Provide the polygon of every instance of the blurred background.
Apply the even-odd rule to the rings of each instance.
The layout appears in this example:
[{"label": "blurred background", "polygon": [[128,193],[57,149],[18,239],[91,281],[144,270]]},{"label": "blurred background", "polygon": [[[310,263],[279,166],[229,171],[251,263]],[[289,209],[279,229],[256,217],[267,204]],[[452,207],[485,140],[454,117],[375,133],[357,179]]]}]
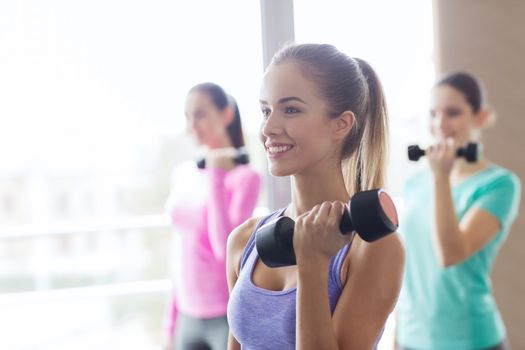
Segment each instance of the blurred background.
[{"label": "blurred background", "polygon": [[[265,66],[277,48],[286,41],[330,43],[351,56],[364,58],[375,68],[383,82],[391,118],[391,148],[388,191],[397,196],[406,177],[418,167],[406,161],[406,145],[428,142],[427,123],[429,91],[435,78],[441,73],[462,68],[482,77],[489,93],[488,98],[499,119],[484,139],[491,158],[525,178],[524,147],[525,71],[525,3],[515,0],[404,0],[294,1],[290,0],[150,1],[1,0],[0,5],[0,330],[0,349],[159,349],[162,319],[170,288],[170,277],[177,270],[172,261],[177,248],[164,207],[174,165],[196,156],[197,150],[185,134],[184,102],[188,88],[206,80],[221,84],[238,102],[254,166],[266,175],[265,157],[257,135],[262,120],[258,102],[259,87]],[[525,280],[523,276],[525,216],[521,213],[493,271],[495,291],[514,349],[525,348],[525,335],[521,330],[525,321]],[[287,201],[287,183],[265,176],[263,192],[256,211],[264,213]],[[391,325],[380,346],[391,349]]]}]

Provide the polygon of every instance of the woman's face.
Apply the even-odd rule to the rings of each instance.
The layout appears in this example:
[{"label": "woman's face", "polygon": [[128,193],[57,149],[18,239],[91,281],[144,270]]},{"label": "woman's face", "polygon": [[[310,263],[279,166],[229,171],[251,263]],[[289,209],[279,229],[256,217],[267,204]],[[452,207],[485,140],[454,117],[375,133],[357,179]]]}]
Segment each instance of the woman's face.
[{"label": "woman's face", "polygon": [[332,138],[332,127],[334,119],[330,119],[327,115],[327,107],[325,101],[317,95],[317,88],[313,82],[305,77],[295,62],[287,61],[271,66],[264,76],[260,94],[260,102],[263,116],[263,120],[260,131],[261,140],[264,144],[271,174],[277,176],[285,176],[302,172],[314,166],[323,166],[328,159],[338,155],[337,147]]},{"label": "woman's face", "polygon": [[224,111],[219,110],[214,104],[211,97],[206,93],[195,91],[189,93],[186,100],[185,113],[187,124],[187,129],[190,134],[195,137],[199,145],[204,145],[212,148],[219,147],[227,134],[227,125],[225,115],[226,108]]},{"label": "woman's face", "polygon": [[458,144],[462,144],[466,142],[471,141],[475,138],[475,133],[478,129],[477,117],[474,113],[464,94],[455,88],[449,85],[443,85],[433,88],[432,95],[430,113],[430,126],[431,134],[438,140],[444,140],[451,137]]}]

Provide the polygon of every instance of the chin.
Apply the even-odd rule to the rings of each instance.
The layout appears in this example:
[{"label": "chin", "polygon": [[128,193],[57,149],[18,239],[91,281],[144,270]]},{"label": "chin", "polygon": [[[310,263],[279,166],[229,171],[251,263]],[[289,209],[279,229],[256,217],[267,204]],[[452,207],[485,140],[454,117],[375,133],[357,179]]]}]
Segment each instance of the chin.
[{"label": "chin", "polygon": [[293,171],[289,171],[291,170],[289,169],[284,168],[286,167],[269,164],[269,171],[272,176],[277,177],[283,177],[293,175],[294,173]]}]

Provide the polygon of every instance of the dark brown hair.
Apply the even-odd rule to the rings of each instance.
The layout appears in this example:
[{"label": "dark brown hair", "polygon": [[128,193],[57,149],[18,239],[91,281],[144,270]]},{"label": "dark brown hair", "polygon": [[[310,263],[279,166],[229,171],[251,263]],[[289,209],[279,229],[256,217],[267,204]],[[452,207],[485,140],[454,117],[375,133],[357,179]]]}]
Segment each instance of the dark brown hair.
[{"label": "dark brown hair", "polygon": [[233,146],[236,148],[240,148],[245,146],[239,109],[235,100],[231,95],[226,94],[222,87],[214,83],[206,82],[197,85],[191,88],[188,93],[199,92],[207,94],[211,99],[215,107],[222,111],[229,106],[233,109],[234,117],[232,121],[228,126],[227,131]]},{"label": "dark brown hair", "polygon": [[448,85],[454,88],[460,92],[464,95],[468,103],[471,107],[474,113],[478,113],[485,104],[485,95],[483,87],[480,81],[470,74],[463,72],[456,72],[447,75],[440,79],[435,85],[436,87],[439,86]]}]

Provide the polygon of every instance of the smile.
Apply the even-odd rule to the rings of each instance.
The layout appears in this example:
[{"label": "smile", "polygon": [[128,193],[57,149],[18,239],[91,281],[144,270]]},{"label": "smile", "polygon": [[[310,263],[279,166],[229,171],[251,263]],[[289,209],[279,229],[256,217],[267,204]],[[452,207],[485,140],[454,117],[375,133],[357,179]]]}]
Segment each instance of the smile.
[{"label": "smile", "polygon": [[276,145],[274,146],[270,146],[266,147],[267,152],[268,156],[273,158],[282,156],[293,148],[293,145]]}]

